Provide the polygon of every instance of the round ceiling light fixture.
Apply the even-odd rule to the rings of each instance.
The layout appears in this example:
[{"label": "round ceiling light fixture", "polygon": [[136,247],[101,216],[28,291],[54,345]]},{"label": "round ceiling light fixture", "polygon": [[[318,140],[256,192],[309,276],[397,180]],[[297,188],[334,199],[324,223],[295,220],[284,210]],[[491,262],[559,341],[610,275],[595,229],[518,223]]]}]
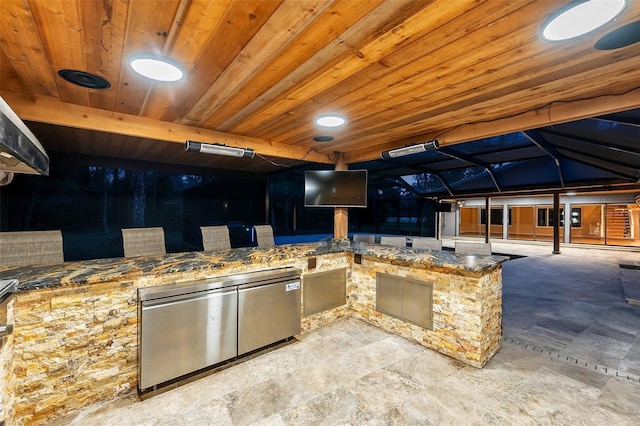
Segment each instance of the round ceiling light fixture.
[{"label": "round ceiling light fixture", "polygon": [[326,127],[338,127],[343,125],[346,123],[346,119],[342,115],[336,114],[324,114],[316,118],[316,122],[319,126]]},{"label": "round ceiling light fixture", "polygon": [[319,142],[330,142],[334,140],[334,137],[326,135],[325,135],[314,136],[313,140]]},{"label": "round ceiling light fixture", "polygon": [[596,29],[604,25],[617,17],[626,6],[626,0],[577,0],[558,10],[546,21],[542,28],[542,36],[545,40],[552,41],[561,41],[571,39],[580,36]]},{"label": "round ceiling light fixture", "polygon": [[109,81],[102,77],[88,72],[70,69],[62,69],[58,71],[58,75],[67,81],[82,87],[93,89],[107,89],[111,87],[111,85]]},{"label": "round ceiling light fixture", "polygon": [[184,76],[184,72],[180,64],[168,58],[157,55],[145,53],[134,55],[129,58],[129,63],[132,69],[137,73],[152,80],[162,82],[175,82],[181,80]]}]

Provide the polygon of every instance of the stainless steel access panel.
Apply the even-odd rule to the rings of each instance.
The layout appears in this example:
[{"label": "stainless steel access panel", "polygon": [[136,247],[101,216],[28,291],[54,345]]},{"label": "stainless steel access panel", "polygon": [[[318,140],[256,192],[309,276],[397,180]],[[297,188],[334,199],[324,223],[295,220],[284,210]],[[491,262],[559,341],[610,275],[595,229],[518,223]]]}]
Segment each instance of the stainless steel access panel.
[{"label": "stainless steel access panel", "polygon": [[281,268],[143,289],[139,290],[139,343],[138,348],[139,368],[138,387],[143,390],[236,357],[240,355],[300,333],[300,270],[293,268]]}]

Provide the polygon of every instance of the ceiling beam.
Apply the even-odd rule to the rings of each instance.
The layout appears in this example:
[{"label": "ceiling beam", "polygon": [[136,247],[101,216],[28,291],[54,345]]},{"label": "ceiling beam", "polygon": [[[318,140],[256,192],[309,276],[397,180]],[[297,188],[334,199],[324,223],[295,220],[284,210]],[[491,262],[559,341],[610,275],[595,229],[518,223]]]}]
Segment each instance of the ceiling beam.
[{"label": "ceiling beam", "polygon": [[221,132],[121,113],[112,112],[104,110],[62,102],[52,98],[38,97],[34,100],[25,97],[3,94],[5,100],[22,120],[123,135],[155,140],[184,144],[186,140],[191,140],[208,143],[217,143],[240,148],[251,148],[258,154],[282,158],[328,164],[336,163],[327,155],[301,147],[269,142],[264,140]]},{"label": "ceiling beam", "polygon": [[[640,107],[640,87],[618,95],[605,95],[588,99],[552,102],[547,105],[506,118],[461,125],[440,133],[432,132],[412,137],[412,140],[426,141],[437,139],[441,146],[451,145],[516,132],[530,130],[542,127],[634,109]],[[345,160],[348,164],[368,161],[380,158],[381,151],[402,147],[406,140],[373,146],[363,149],[355,150],[345,153]]]},{"label": "ceiling beam", "polygon": [[441,145],[447,145],[500,135],[513,132],[538,128],[623,111],[640,107],[640,87],[619,95],[605,95],[593,98],[571,101],[552,102],[548,105],[507,118],[485,122],[465,124],[444,133],[437,138]]}]

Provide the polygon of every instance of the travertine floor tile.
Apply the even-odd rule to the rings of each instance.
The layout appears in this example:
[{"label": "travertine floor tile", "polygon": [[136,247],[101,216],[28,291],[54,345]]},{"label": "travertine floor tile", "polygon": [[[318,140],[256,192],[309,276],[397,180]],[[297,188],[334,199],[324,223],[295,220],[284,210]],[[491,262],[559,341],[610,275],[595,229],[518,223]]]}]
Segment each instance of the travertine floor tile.
[{"label": "travertine floor tile", "polygon": [[[92,408],[56,424],[115,426],[132,425],[339,425],[432,425],[539,424],[602,424],[603,419],[611,418],[618,424],[637,424],[640,401],[640,384],[618,379],[548,358],[520,346],[506,344],[483,369],[472,368],[355,319],[347,319],[305,336],[299,341],[142,401],[127,400]],[[365,336],[347,343],[344,336]]]}]

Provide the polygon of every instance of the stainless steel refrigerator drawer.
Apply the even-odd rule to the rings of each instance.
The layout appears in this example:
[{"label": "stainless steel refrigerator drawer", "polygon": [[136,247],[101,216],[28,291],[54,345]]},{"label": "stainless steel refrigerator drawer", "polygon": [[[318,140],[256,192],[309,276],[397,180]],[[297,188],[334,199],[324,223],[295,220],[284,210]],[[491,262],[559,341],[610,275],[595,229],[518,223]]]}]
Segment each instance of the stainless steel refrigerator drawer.
[{"label": "stainless steel refrigerator drawer", "polygon": [[144,389],[235,357],[237,345],[237,292],[234,288],[198,293],[190,298],[179,297],[175,298],[166,298],[160,303],[152,303],[142,302],[141,311],[139,366],[140,365],[139,388]]},{"label": "stainless steel refrigerator drawer", "polygon": [[273,284],[254,286],[249,285],[239,286],[238,297],[238,356],[300,333],[301,327],[301,303],[300,280],[296,279]]}]

